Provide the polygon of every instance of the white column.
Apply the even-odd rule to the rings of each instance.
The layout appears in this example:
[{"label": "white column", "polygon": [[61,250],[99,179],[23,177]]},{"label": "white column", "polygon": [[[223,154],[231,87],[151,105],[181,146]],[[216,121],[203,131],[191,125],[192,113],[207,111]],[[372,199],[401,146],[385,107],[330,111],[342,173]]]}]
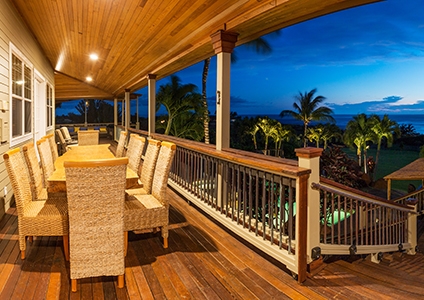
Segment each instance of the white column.
[{"label": "white column", "polygon": [[113,136],[113,140],[116,140],[117,133],[118,117],[118,99],[116,98],[114,98],[114,125]]},{"label": "white column", "polygon": [[216,149],[219,150],[230,147],[230,78],[231,54],[235,46],[238,34],[233,32],[220,30],[211,35],[211,39],[215,53],[217,54],[217,75],[216,108],[217,117],[216,124]]},{"label": "white column", "polygon": [[128,131],[128,129],[130,126],[130,91],[131,90],[127,89],[125,91],[125,131]]},{"label": "white column", "polygon": [[136,103],[136,128],[137,130],[140,129],[139,114],[139,97],[137,94]]},{"label": "white column", "polygon": [[125,125],[124,121],[125,113],[125,99],[122,99],[121,104],[121,126],[124,126]]},{"label": "white column", "polygon": [[147,76],[148,80],[148,135],[150,136],[155,133],[155,129],[156,107],[156,75],[152,74],[148,74]]},{"label": "white column", "polygon": [[[230,148],[230,77],[231,55],[236,43],[238,34],[237,33],[220,30],[211,35],[211,40],[215,53],[217,56],[217,80],[216,103],[216,149],[220,151],[224,148]],[[227,184],[224,180],[224,166],[221,164],[218,165],[217,184],[217,201],[221,208],[225,206],[228,199],[226,189]]]},{"label": "white column", "polygon": [[222,52],[217,55],[217,70],[216,113],[217,113],[216,120],[216,149],[219,150],[230,147],[230,75],[231,57],[231,53]]}]

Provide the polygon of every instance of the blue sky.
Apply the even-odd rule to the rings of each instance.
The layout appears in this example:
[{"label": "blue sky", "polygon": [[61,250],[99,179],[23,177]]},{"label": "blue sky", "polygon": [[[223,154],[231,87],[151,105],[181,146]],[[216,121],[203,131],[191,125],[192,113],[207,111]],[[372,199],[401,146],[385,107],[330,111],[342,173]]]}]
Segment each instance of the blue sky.
[{"label": "blue sky", "polygon": [[[389,0],[343,11],[298,24],[281,30],[279,35],[271,34],[264,37],[273,48],[272,54],[260,55],[244,46],[235,48],[237,60],[231,67],[231,109],[240,115],[249,114],[278,114],[285,109],[292,109],[295,95],[317,88],[317,94],[327,98],[325,104],[333,109],[336,114],[376,113],[381,114],[424,114],[424,19],[422,15],[424,11],[424,0]],[[195,83],[201,89],[202,62],[176,73],[184,83]],[[216,61],[213,57],[211,64],[208,80],[209,111],[215,114]],[[140,102],[140,116],[147,116],[147,90],[142,88]],[[157,82],[157,86],[167,83],[169,79],[165,78]],[[70,103],[63,108],[72,108]]]}]

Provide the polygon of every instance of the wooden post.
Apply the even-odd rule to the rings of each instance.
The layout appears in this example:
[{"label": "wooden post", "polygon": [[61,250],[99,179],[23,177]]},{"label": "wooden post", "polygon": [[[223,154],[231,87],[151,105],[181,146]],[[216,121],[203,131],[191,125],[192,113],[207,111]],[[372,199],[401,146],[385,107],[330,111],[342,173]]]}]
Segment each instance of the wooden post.
[{"label": "wooden post", "polygon": [[[310,169],[311,171],[309,178],[306,184],[302,184],[303,178],[299,178],[300,183],[298,187],[298,212],[297,224],[296,239],[298,242],[297,246],[300,253],[298,255],[299,272],[303,271],[304,266],[303,263],[308,263],[312,262],[312,249],[320,246],[320,192],[312,189],[311,184],[314,182],[319,183],[320,179],[320,159],[323,149],[319,148],[306,147],[297,149],[295,151],[299,161],[299,167]],[[300,273],[298,279],[301,283]],[[307,211],[302,212],[303,208]],[[306,245],[302,243],[306,241]]]},{"label": "wooden post", "polygon": [[113,136],[113,140],[116,140],[117,134],[118,118],[118,99],[116,98],[114,98],[114,123]]},{"label": "wooden post", "polygon": [[[408,241],[411,245],[411,248],[407,250],[407,254],[411,255],[415,255],[416,253],[417,239],[417,214],[409,214],[408,219]],[[417,212],[417,204],[415,204],[415,208],[414,211]]]},{"label": "wooden post", "polygon": [[[215,52],[217,55],[217,79],[216,102],[216,149],[220,151],[224,148],[230,148],[230,76],[231,54],[235,46],[238,34],[221,30],[211,35],[211,39]],[[218,165],[217,186],[217,203],[223,203],[227,201],[223,180],[224,165],[220,164]]]},{"label": "wooden post", "polygon": [[129,89],[125,89],[125,131],[129,131],[128,130],[130,126],[130,115],[131,117],[130,110],[130,91]]},{"label": "wooden post", "polygon": [[147,76],[148,80],[148,135],[150,136],[155,133],[155,126],[156,104],[156,75],[152,74],[148,74]]}]

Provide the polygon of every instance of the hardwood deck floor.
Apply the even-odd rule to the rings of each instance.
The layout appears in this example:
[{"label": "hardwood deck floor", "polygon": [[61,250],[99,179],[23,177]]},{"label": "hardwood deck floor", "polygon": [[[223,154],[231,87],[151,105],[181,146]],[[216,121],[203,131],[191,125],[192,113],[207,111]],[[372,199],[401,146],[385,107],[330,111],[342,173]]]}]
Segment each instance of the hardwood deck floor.
[{"label": "hardwood deck floor", "polygon": [[424,299],[424,257],[422,253],[412,256],[394,254],[385,258],[384,262],[376,264],[360,259],[350,262],[339,259],[334,259],[325,264],[324,268],[301,285],[296,282],[285,268],[280,264],[236,238],[182,199],[169,189],[171,207],[170,212],[170,222],[169,249],[163,249],[160,234],[130,234],[129,250],[126,260],[125,289],[117,289],[116,278],[106,277],[79,280],[77,293],[70,293],[69,265],[64,259],[61,237],[36,237],[31,245],[28,241],[27,257],[23,262],[20,258],[17,231],[16,208],[11,208],[0,222],[0,299],[290,299]]}]

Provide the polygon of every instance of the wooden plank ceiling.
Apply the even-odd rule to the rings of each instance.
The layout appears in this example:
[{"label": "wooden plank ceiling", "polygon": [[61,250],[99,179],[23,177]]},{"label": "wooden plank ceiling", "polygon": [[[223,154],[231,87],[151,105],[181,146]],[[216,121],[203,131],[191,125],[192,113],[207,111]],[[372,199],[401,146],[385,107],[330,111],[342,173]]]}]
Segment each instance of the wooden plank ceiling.
[{"label": "wooden plank ceiling", "polygon": [[[155,74],[160,79],[214,55],[210,35],[222,29],[239,33],[237,45],[245,43],[265,34],[312,18],[359,5],[376,2],[376,0],[205,0],[168,0],[164,1],[152,0],[11,0],[36,37],[56,72],[55,79],[55,90],[56,100],[83,98],[106,98],[121,97],[126,89],[134,91],[147,85],[146,74]],[[88,56],[95,52],[100,58],[96,61],[91,61]],[[94,80],[89,84],[85,81],[87,76],[91,76]]]}]

